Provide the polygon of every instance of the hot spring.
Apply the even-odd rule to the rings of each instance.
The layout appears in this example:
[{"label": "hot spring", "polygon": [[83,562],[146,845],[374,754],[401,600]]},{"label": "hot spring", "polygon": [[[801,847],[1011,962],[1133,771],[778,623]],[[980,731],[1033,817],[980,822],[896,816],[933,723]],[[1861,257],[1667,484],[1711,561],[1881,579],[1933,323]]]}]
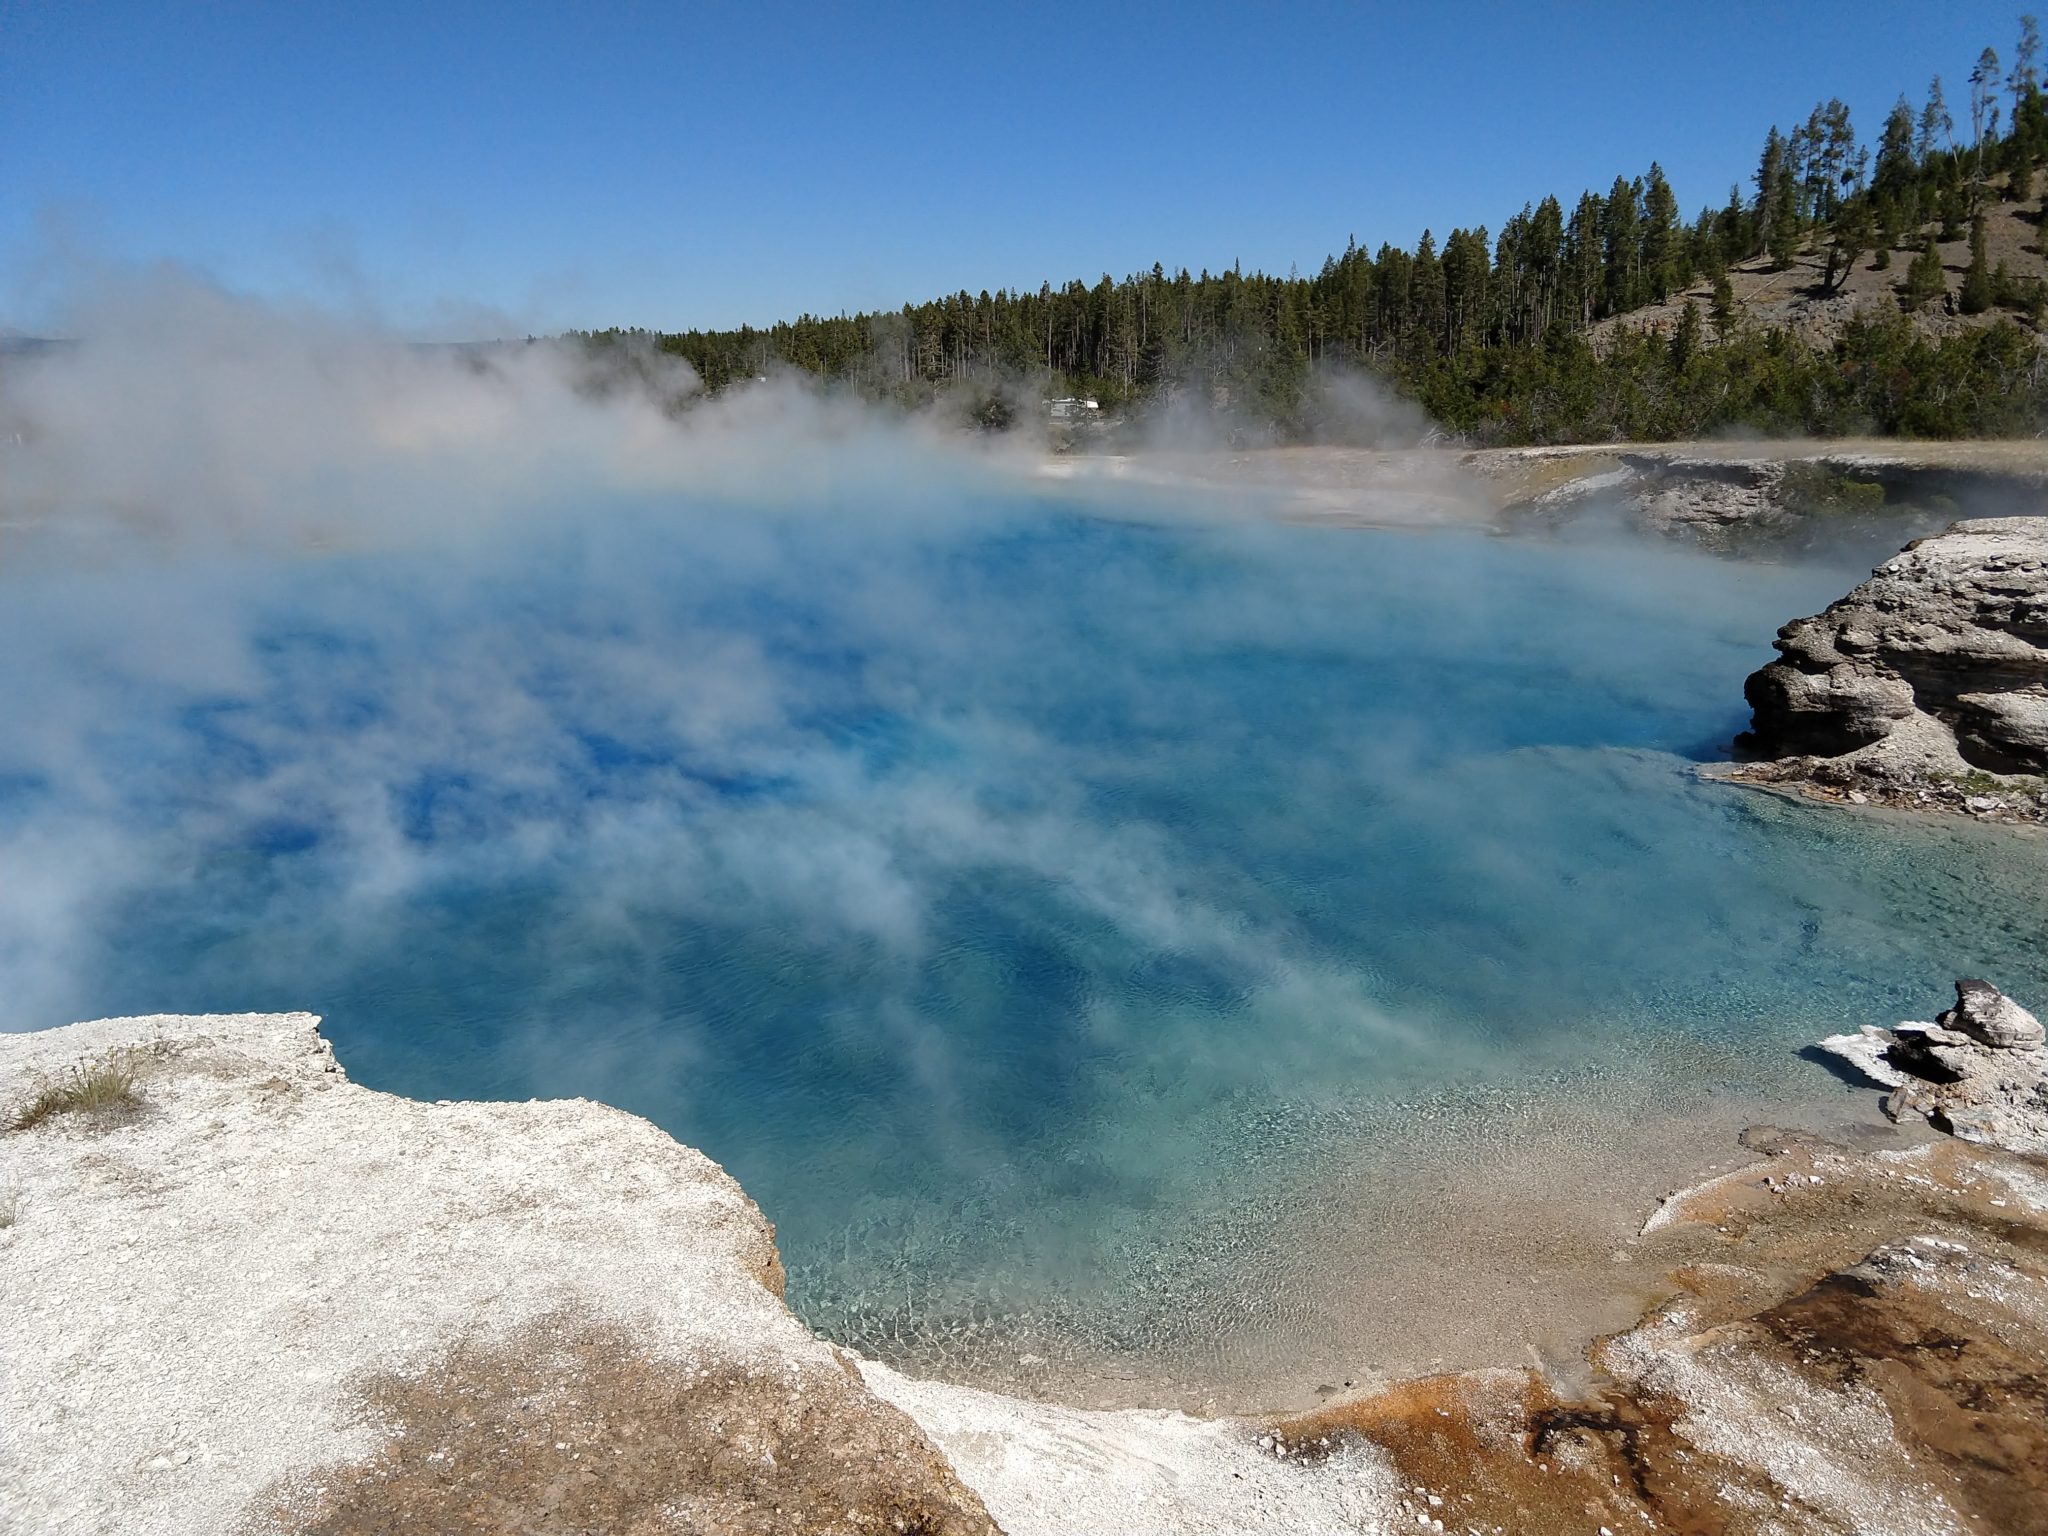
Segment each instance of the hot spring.
[{"label": "hot spring", "polygon": [[1797,1054],[1822,1032],[1927,1013],[1951,976],[1982,973],[2036,1002],[2048,993],[2038,913],[2040,844],[1983,828],[1846,814],[1695,780],[1745,721],[1740,689],[1778,624],[1839,596],[1870,562],[1867,549],[1790,565],[1709,557],[1663,543],[1370,532],[1185,515],[1160,501],[1112,511],[991,481],[897,497],[874,478],[779,499],[611,489],[478,528],[257,552],[228,542],[153,554],[0,560],[8,675],[0,684],[0,941],[11,1029],[121,1013],[315,1010],[358,1082],[420,1098],[590,1096],[644,1115],[730,1169],[776,1224],[796,1310],[835,1339],[910,1366],[1113,1396],[1242,1389],[1389,1361],[1360,1319],[1454,1293],[1442,1227],[1497,1202],[1565,1201],[1586,1170],[1632,1157],[1639,1128],[1796,1103],[1866,1114],[1868,1100]]}]

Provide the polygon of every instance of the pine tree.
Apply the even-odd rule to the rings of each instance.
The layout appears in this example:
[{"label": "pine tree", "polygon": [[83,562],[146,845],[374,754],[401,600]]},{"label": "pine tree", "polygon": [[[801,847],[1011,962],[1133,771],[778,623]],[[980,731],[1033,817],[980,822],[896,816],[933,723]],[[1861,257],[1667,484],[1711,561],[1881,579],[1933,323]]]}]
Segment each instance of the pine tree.
[{"label": "pine tree", "polygon": [[1739,185],[1731,184],[1727,202],[1717,219],[1717,229],[1724,266],[1743,259],[1752,254],[1751,233],[1752,222],[1744,206]]},{"label": "pine tree", "polygon": [[1583,193],[1567,226],[1565,238],[1566,262],[1572,294],[1582,325],[1590,324],[1597,316],[1602,271],[1600,233],[1605,217],[1605,206],[1597,195],[1588,191]]},{"label": "pine tree", "polygon": [[1443,329],[1445,287],[1442,266],[1431,231],[1426,229],[1418,244],[1410,271],[1409,292],[1409,311],[1418,342],[1425,351],[1433,346]]},{"label": "pine tree", "polygon": [[2014,64],[2007,80],[2013,100],[2013,120],[2017,126],[2022,105],[2038,90],[2039,80],[2038,69],[2041,41],[2037,19],[2031,13],[2020,16],[2020,38],[2015,50]]},{"label": "pine tree", "polygon": [[1778,189],[1786,174],[1787,144],[1774,124],[1769,132],[1754,179],[1757,191],[1754,207],[1757,244],[1752,250],[1772,250]]},{"label": "pine tree", "polygon": [[1736,321],[1735,301],[1732,284],[1725,273],[1716,282],[1713,289],[1711,315],[1717,340],[1725,344],[1733,333]]},{"label": "pine tree", "polygon": [[1769,133],[1755,178],[1757,186],[1756,221],[1760,243],[1780,271],[1789,266],[1800,245],[1799,184],[1803,157],[1804,129],[1797,129],[1789,140],[1774,125]]},{"label": "pine tree", "polygon": [[1944,242],[1962,237],[1966,220],[1970,217],[1967,194],[1962,181],[1951,166],[1952,179],[1943,186],[1939,195],[1938,210],[1940,225],[1940,237]]},{"label": "pine tree", "polygon": [[1795,143],[1803,146],[1801,195],[1806,216],[1822,225],[1834,220],[1845,193],[1861,181],[1868,154],[1858,149],[1848,106],[1837,97],[1816,106],[1803,129],[1795,135]]},{"label": "pine tree", "polygon": [[1686,254],[1683,265],[1692,271],[1711,280],[1719,277],[1725,272],[1727,265],[1718,231],[1719,215],[1714,209],[1703,209],[1685,239]]},{"label": "pine tree", "polygon": [[1915,145],[1916,157],[1923,171],[1932,156],[1945,147],[1953,148],[1953,119],[1946,105],[1941,77],[1935,74],[1930,83],[1928,98],[1919,117]]},{"label": "pine tree", "polygon": [[1661,302],[1682,283],[1686,274],[1681,272],[1678,233],[1679,208],[1676,197],[1659,164],[1652,162],[1646,183],[1643,208],[1642,268],[1647,297],[1653,302]]},{"label": "pine tree", "polygon": [[1970,239],[1970,260],[1959,294],[1959,307],[1964,314],[1981,314],[1993,306],[1995,293],[1987,256],[1985,221],[1981,215],[1972,220]]},{"label": "pine tree", "polygon": [[1702,328],[1701,316],[1697,303],[1689,299],[1685,305],[1671,339],[1669,357],[1673,371],[1682,373],[1699,348]]},{"label": "pine tree", "polygon": [[1788,161],[1781,169],[1772,196],[1767,247],[1775,267],[1782,270],[1790,266],[1801,245],[1801,232],[1798,215],[1798,193],[1796,181]]},{"label": "pine tree", "polygon": [[1608,314],[1627,312],[1638,304],[1642,243],[1642,222],[1640,212],[1640,185],[1617,176],[1604,206],[1601,234],[1604,287]]},{"label": "pine tree", "polygon": [[2031,196],[2034,161],[2048,148],[2048,112],[2039,83],[2037,62],[2040,48],[2038,27],[2033,16],[2023,16],[2021,38],[2014,67],[2008,78],[2013,97],[2010,144],[2015,155],[2014,176],[2016,186],[2024,172],[2027,190],[2012,194],[2016,200],[2024,201]]},{"label": "pine tree", "polygon": [[1904,297],[1910,307],[1917,307],[1946,290],[1946,278],[1937,243],[1930,234],[1925,240],[1921,251],[1909,266],[1904,287]]},{"label": "pine tree", "polygon": [[1970,170],[1969,211],[1974,218],[1981,204],[1987,170],[1985,155],[1988,141],[1996,141],[2000,109],[1996,99],[2003,77],[1995,49],[1986,46],[1970,76],[1971,89],[1970,108],[1973,139]]},{"label": "pine tree", "polygon": [[1887,117],[1877,152],[1873,180],[1873,192],[1879,199],[1894,203],[1902,199],[1913,185],[1917,172],[1914,144],[1914,117],[1902,94]]},{"label": "pine tree", "polygon": [[1823,277],[1823,290],[1828,293],[1838,292],[1847,279],[1857,258],[1870,244],[1872,237],[1872,222],[1869,201],[1859,197],[1846,202],[1838,212],[1833,224]]}]

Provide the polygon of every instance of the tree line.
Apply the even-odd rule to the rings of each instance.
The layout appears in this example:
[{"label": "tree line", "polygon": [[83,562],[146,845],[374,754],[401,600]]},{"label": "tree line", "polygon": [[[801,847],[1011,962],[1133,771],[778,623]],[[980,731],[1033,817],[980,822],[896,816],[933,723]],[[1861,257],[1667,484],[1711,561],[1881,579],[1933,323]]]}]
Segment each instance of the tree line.
[{"label": "tree line", "polygon": [[[1112,411],[1169,398],[1222,409],[1283,441],[1316,434],[1318,382],[1330,369],[1365,369],[1417,400],[1445,427],[1478,442],[1531,442],[1690,435],[1740,423],[1768,430],[1954,435],[2032,431],[2048,421],[2048,377],[2036,333],[2048,309],[2048,286],[1989,263],[1984,213],[1998,199],[2029,203],[2048,144],[2037,24],[2027,16],[2009,70],[1990,47],[1980,55],[1958,123],[1938,76],[1917,108],[1901,96],[1872,144],[1860,141],[1845,103],[1830,98],[1787,132],[1770,128],[1751,177],[1688,221],[1660,164],[1565,204],[1553,195],[1525,205],[1500,226],[1424,233],[1413,249],[1348,245],[1311,276],[1153,268],[1123,278],[951,295],[896,310],[799,318],[762,329],[579,332],[594,348],[647,347],[686,359],[710,391],[790,368],[911,405],[947,398],[989,426],[1009,418],[1021,380],[1039,395],[1092,394]],[[1820,266],[1814,297],[1838,293],[1860,259],[1885,272],[1901,254],[1894,312],[1861,316],[1825,347],[1744,322],[1726,274],[1741,262],[1790,268],[1804,252]],[[1934,304],[1972,314],[2002,309],[2016,316],[1934,337],[1910,315]],[[1710,283],[1708,311],[1691,301],[1668,328],[1629,327],[1624,316]],[[1937,246],[1969,235],[1972,259],[1953,294]]]}]

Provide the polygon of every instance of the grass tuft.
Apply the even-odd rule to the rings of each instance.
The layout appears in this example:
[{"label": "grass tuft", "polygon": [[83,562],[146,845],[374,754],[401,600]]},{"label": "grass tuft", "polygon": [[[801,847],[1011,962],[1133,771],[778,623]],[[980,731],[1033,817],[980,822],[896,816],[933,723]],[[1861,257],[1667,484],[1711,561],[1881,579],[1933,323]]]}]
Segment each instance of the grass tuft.
[{"label": "grass tuft", "polygon": [[137,1086],[139,1067],[135,1052],[117,1049],[73,1065],[47,1084],[8,1122],[9,1131],[25,1131],[54,1116],[73,1113],[100,1116],[136,1107],[140,1101]]}]

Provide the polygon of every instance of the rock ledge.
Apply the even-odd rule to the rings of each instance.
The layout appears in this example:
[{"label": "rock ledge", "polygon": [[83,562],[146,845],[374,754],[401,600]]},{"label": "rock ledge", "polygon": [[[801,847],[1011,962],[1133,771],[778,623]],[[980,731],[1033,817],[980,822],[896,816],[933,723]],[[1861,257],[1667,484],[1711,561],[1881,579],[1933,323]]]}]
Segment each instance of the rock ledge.
[{"label": "rock ledge", "polygon": [[1737,746],[1775,761],[1749,765],[1725,776],[1754,782],[1817,786],[1849,800],[1958,811],[1997,820],[2048,821],[2048,637],[2048,517],[1959,521],[1938,536],[1913,542],[1825,612],[1784,626],[1775,642],[1780,658],[1751,675],[1744,687],[1754,722]]}]

